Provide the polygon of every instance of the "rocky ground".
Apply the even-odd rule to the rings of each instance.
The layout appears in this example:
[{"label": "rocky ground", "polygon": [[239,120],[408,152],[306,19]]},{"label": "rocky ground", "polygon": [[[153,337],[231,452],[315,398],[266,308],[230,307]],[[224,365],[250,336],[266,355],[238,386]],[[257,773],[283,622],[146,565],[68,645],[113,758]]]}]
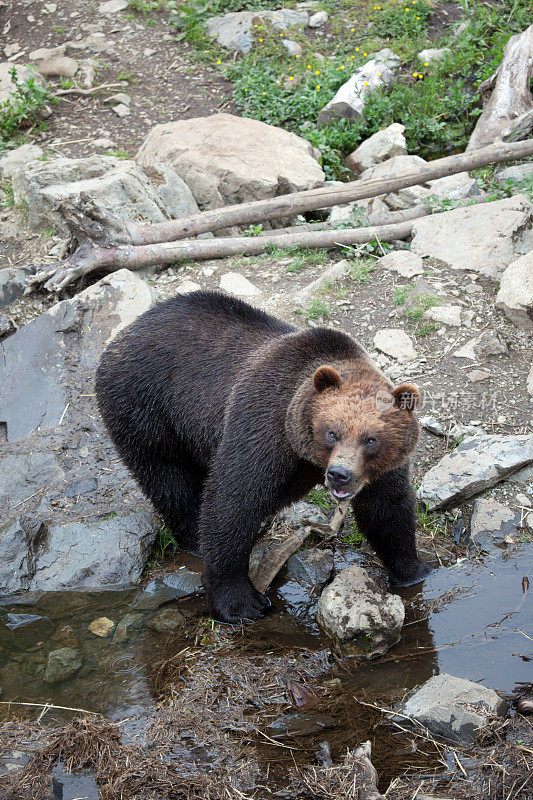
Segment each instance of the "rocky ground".
[{"label": "rocky ground", "polygon": [[[505,715],[532,687],[510,693],[518,664],[526,664],[528,568],[533,527],[532,424],[533,207],[531,201],[531,164],[456,176],[310,216],[346,228],[366,213],[387,213],[425,203],[442,212],[414,221],[411,237],[393,242],[315,251],[270,249],[265,255],[179,262],[167,268],[92,274],[58,294],[41,289],[22,295],[38,266],[57,263],[68,247],[67,227],[56,203],[84,194],[125,221],[159,222],[219,206],[323,186],[327,163],[309,141],[238,114],[237,94],[214,58],[178,37],[168,21],[181,6],[156,2],[48,3],[28,1],[0,5],[4,65],[0,64],[0,92],[12,66],[35,65],[58,98],[44,116],[3,139],[0,148],[0,595],[0,674],[6,698],[98,712],[121,721],[119,727],[99,716],[66,723],[60,714],[44,729],[9,709],[0,732],[1,762],[13,799],[47,797],[52,769],[55,790],[105,798],[250,797],[361,797],[380,796],[362,742],[369,737],[386,797],[487,797],[528,798],[527,759],[532,751],[526,718]],[[199,564],[182,556],[117,458],[95,408],[93,379],[100,352],[121,328],[158,301],[200,287],[232,293],[298,326],[328,324],[355,335],[394,383],[410,380],[420,385],[422,434],[412,469],[419,496],[419,548],[439,569],[427,594],[388,593],[381,568],[348,518],[332,550],[317,539],[292,559],[273,591],[282,610],[278,624],[267,621],[251,631],[229,633],[203,616]],[[492,615],[516,620],[510,647],[492,655],[457,656],[457,677],[442,674],[453,635],[439,639],[439,622],[446,614],[456,628],[460,653],[469,634],[459,630],[466,619],[480,648],[493,621],[476,605],[493,575]],[[404,125],[392,125],[377,133],[347,161],[365,178],[397,173],[422,162],[404,138]],[[318,4],[301,4],[285,38],[328,53],[340,45],[340,20],[349,25],[356,10],[343,4],[325,20]],[[305,506],[275,524],[272,541],[307,524],[326,525],[330,502],[316,489]],[[430,45],[465,15],[457,3],[447,3],[431,17]],[[382,52],[390,37],[373,46],[374,80],[398,65]],[[371,612],[365,621],[350,615],[350,631],[337,625],[364,595]],[[330,740],[336,773],[326,758],[316,768],[316,746]],[[210,23],[201,36],[226,36],[229,22]],[[246,47],[255,22],[253,15],[236,31]],[[99,588],[87,603],[66,589]],[[56,762],[85,772],[72,782]],[[362,640],[375,661],[360,664]],[[421,739],[402,725],[402,714],[413,721]],[[340,588],[332,606],[324,585]],[[124,585],[127,594],[103,592]],[[422,683],[420,694],[403,697]]]}]

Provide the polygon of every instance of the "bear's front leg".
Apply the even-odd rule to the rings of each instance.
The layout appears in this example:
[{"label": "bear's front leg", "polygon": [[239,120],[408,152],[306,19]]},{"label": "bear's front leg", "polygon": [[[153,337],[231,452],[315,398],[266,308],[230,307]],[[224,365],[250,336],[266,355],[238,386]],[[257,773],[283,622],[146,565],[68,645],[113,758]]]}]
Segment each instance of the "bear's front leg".
[{"label": "bear's front leg", "polygon": [[259,534],[262,522],[276,510],[280,492],[279,481],[282,470],[271,463],[272,453],[253,452],[251,448],[246,456],[232,447],[222,445],[219,449],[204,491],[199,527],[200,538],[204,563],[204,584],[211,613],[215,619],[229,623],[254,620],[263,617],[270,604],[266,597],[254,588],[248,576],[250,551]]},{"label": "bear's front leg", "polygon": [[410,482],[409,465],[405,464],[400,468],[390,471],[362,489],[352,502],[354,512],[358,526],[386,567],[392,584],[399,586],[406,586],[420,582],[431,570],[431,566],[417,556],[415,532],[416,528],[415,497]]}]

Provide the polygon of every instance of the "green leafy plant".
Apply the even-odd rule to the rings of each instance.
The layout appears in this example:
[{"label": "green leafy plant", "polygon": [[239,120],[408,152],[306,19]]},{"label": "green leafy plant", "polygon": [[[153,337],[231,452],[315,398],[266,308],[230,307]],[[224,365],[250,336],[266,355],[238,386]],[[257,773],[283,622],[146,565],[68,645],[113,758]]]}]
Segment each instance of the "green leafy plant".
[{"label": "green leafy plant", "polygon": [[171,530],[164,524],[162,524],[158,531],[153,547],[151,560],[148,562],[151,566],[158,561],[162,561],[170,555],[174,554],[179,550],[179,546]]},{"label": "green leafy plant", "polygon": [[40,121],[42,112],[47,103],[55,102],[48,88],[36,83],[35,78],[31,77],[23,81],[19,81],[15,67],[10,72],[11,80],[14,87],[8,99],[0,105],[0,136],[4,141],[12,138],[15,133],[22,128],[27,128]]}]

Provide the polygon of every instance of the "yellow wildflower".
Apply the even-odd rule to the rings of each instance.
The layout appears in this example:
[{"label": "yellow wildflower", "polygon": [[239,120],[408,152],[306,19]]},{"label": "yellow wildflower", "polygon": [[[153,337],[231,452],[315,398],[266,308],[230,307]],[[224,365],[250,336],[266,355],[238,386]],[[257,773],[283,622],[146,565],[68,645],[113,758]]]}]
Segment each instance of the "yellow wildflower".
[{"label": "yellow wildflower", "polygon": [[424,62],[424,66],[427,66],[425,67],[429,66],[429,62]]}]

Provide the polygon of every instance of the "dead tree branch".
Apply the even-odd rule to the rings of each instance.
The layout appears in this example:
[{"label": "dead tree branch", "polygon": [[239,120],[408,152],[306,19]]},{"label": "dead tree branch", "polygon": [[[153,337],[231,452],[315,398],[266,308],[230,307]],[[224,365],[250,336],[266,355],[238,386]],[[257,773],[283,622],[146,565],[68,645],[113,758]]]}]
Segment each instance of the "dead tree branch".
[{"label": "dead tree branch", "polygon": [[142,247],[123,246],[113,247],[94,246],[87,238],[68,259],[51,269],[45,269],[27,277],[28,292],[43,284],[46,290],[52,292],[60,291],[76,280],[97,270],[111,272],[124,267],[134,271],[151,266],[163,266],[187,259],[200,260],[240,255],[258,255],[266,252],[271,245],[284,248],[292,247],[316,249],[332,248],[338,245],[353,245],[365,243],[377,238],[385,242],[406,238],[412,233],[412,222],[406,222],[396,225],[350,229],[306,232],[258,237],[237,237],[160,243]]},{"label": "dead tree branch", "polygon": [[533,24],[524,31],[511,37],[505,47],[502,61],[495,73],[479,86],[479,90],[482,97],[490,96],[472,134],[468,145],[467,152],[484,147],[494,142],[525,137],[533,128],[533,97],[530,90],[530,83],[533,70]]}]

